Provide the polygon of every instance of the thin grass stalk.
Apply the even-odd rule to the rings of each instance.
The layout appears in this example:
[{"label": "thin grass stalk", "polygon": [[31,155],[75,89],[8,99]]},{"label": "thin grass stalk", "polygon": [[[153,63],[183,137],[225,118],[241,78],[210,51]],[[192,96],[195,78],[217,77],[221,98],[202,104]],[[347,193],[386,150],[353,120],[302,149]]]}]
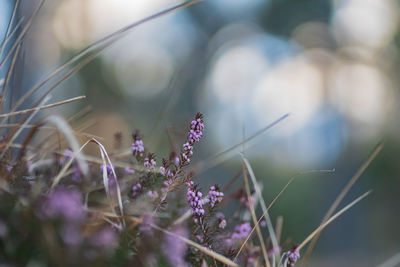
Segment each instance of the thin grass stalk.
[{"label": "thin grass stalk", "polygon": [[17,38],[13,45],[9,50],[3,59],[0,63],[0,68],[2,67],[7,60],[10,55],[12,54],[15,49],[17,45],[19,45],[23,38],[31,27],[33,22],[33,21],[39,12],[45,0],[41,0],[36,8],[33,13],[29,20]]},{"label": "thin grass stalk", "polygon": [[170,235],[180,239],[188,245],[193,247],[197,249],[203,253],[228,266],[240,267],[236,263],[222,255],[208,248],[204,247],[197,243],[191,240],[173,233],[158,226],[154,224],[150,224],[150,226],[154,229],[158,230],[168,235]]},{"label": "thin grass stalk", "polygon": [[[4,99],[6,96],[6,91],[8,84],[13,72],[16,61],[18,57],[20,51],[21,45],[19,45],[12,59],[9,67],[4,81],[2,85],[2,92]],[[2,103],[6,103],[7,102],[2,99]],[[3,119],[3,123],[5,120],[6,119]],[[10,104],[11,106],[11,102],[10,100]],[[1,122],[0,125],[2,124]]]},{"label": "thin grass stalk", "polygon": [[[379,153],[382,150],[383,146],[382,144],[378,144],[377,146],[368,158],[361,166],[350,180],[346,185],[341,192],[337,197],[325,215],[321,223],[325,222],[333,213],[335,211],[352,187],[361,176],[375,158]],[[319,234],[317,234],[306,251],[300,267],[304,267],[307,261],[311,255],[313,249],[319,237]]]},{"label": "thin grass stalk", "polygon": [[[267,252],[263,237],[255,214],[253,202],[252,204],[250,200],[251,196],[248,177],[247,174],[247,170],[245,165],[243,163],[243,172],[245,187],[246,192],[250,211],[253,221],[254,225],[253,229],[256,229],[257,234],[259,239],[261,248],[265,262],[266,266],[270,267],[271,265],[269,261]],[[241,251],[242,250],[239,250],[235,257],[235,261],[239,255]],[[243,244],[242,244],[241,248],[243,248],[245,243],[248,239],[247,238]]]},{"label": "thin grass stalk", "polygon": [[2,42],[0,46],[0,59],[3,53],[4,48],[7,42],[8,38],[10,35],[11,28],[15,17],[18,5],[20,0],[16,0],[13,9],[13,11],[8,24],[7,27],[6,33]]},{"label": "thin grass stalk", "polygon": [[202,173],[224,162],[238,153],[234,150],[247,143],[259,136],[268,130],[272,128],[287,118],[291,114],[287,113],[282,116],[265,127],[259,130],[253,134],[249,137],[238,143],[234,145],[229,148],[215,154],[206,159],[201,161],[195,165],[192,169],[193,169],[197,175]]},{"label": "thin grass stalk", "polygon": [[391,257],[381,264],[376,267],[394,267],[399,265],[400,263],[400,252],[398,253],[397,253]]},{"label": "thin grass stalk", "polygon": [[371,190],[365,193],[353,201],[327,220],[327,221],[322,224],[307,237],[297,248],[299,250],[300,250],[317,235],[327,226],[336,219],[340,216],[346,211],[363,199],[367,196],[373,191]]},{"label": "thin grass stalk", "polygon": [[[16,131],[3,149],[0,155],[0,160],[2,160],[4,156],[10,147],[10,146],[19,135],[22,131],[25,128],[21,127]],[[50,97],[46,97],[36,108],[36,110],[31,114],[23,125],[24,126],[30,122],[40,109],[40,107],[44,105],[48,100],[49,102]]]},{"label": "thin grass stalk", "polygon": [[267,225],[268,230],[271,238],[273,249],[278,259],[279,257],[280,259],[280,254],[278,250],[278,245],[273,226],[263,197],[254,173],[250,164],[246,158],[242,155],[241,155],[244,163],[248,171],[256,192],[256,193],[259,197],[260,204],[262,209],[265,214],[265,218]]},{"label": "thin grass stalk", "polygon": [[[72,98],[54,103],[46,105],[40,107],[40,110],[48,109],[62,105],[80,100],[85,98],[85,96],[83,95],[81,96],[80,96]],[[4,114],[0,114],[0,118],[5,118],[18,115],[30,113],[36,110],[36,108],[29,108],[31,109],[27,109],[19,111],[12,112]]]}]

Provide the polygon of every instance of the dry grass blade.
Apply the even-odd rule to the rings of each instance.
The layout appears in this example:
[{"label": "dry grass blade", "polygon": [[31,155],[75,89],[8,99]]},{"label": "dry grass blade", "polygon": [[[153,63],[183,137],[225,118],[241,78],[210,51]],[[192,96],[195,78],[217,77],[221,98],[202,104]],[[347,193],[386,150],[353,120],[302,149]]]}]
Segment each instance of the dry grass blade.
[{"label": "dry grass blade", "polygon": [[[9,128],[20,127],[26,129],[36,128],[37,127],[39,129],[51,131],[58,130],[58,128],[49,126],[35,125],[31,125],[31,124],[23,126],[20,124],[16,123],[14,124],[10,124],[0,125],[0,128]],[[73,132],[75,135],[87,137],[90,138],[103,139],[105,138],[96,135],[85,132],[84,132],[73,130]]]},{"label": "dry grass blade", "polygon": [[276,252],[276,258],[279,259],[280,257],[279,249],[277,241],[271,219],[268,212],[268,208],[267,208],[263,197],[254,173],[248,160],[242,155],[242,159],[248,171],[256,192],[259,198],[260,204],[264,214],[265,214],[265,218],[267,225],[268,230],[270,235],[273,248],[273,251]]},{"label": "dry grass blade", "polygon": [[[248,177],[247,175],[247,171],[246,166],[243,165],[243,175],[245,184],[245,188],[249,206],[250,211],[251,215],[254,225],[252,231],[256,230],[260,243],[261,248],[265,262],[265,263],[267,267],[271,266],[268,257],[264,240],[257,220],[254,209],[254,205],[250,200],[251,196]],[[234,260],[236,260],[242,250],[248,239],[249,238],[246,238],[237,254],[236,255]]]},{"label": "dry grass blade", "polygon": [[[294,180],[296,177],[301,176],[306,174],[317,173],[331,173],[335,171],[335,169],[332,169],[328,170],[312,170],[301,172],[291,177],[287,183],[281,190],[278,194],[271,202],[267,209],[268,210],[269,210],[281,195]],[[261,218],[265,216],[263,214],[263,216]]]},{"label": "dry grass blade", "polygon": [[[52,72],[41,81],[32,88],[23,96],[19,100],[15,105],[15,109],[19,107],[23,103],[32,95],[45,84],[54,77],[61,72],[77,62],[84,57],[93,52],[100,51],[108,47],[113,43],[121,38],[132,29],[142,24],[162,16],[193,5],[201,1],[202,0],[195,0],[193,1],[188,1],[177,5],[147,17],[131,24],[119,30],[114,32],[99,40],[90,45],[75,56],[62,65]],[[90,62],[93,58],[89,59],[91,60],[86,61],[84,65],[80,66],[82,67]],[[65,78],[60,79],[64,80]]]},{"label": "dry grass blade", "polygon": [[[5,45],[17,31],[18,29],[22,24],[25,18],[26,17],[21,17],[21,18],[10,33],[9,34],[4,41],[3,45]],[[3,53],[0,53],[0,57],[2,54]]]},{"label": "dry grass blade", "polygon": [[46,97],[35,109],[35,110],[28,118],[22,126],[23,126],[16,131],[3,149],[0,155],[0,161],[4,156],[6,152],[7,152],[10,147],[10,146],[19,135],[27,124],[30,122],[44,104],[48,101],[49,101],[50,97]]},{"label": "dry grass blade", "polygon": [[[73,102],[79,100],[86,98],[85,97],[85,96],[80,96],[72,98],[66,100],[47,105],[41,106],[39,110],[47,109],[50,108],[62,105]],[[13,116],[24,114],[32,112],[36,110],[36,108],[33,108],[29,109],[18,111],[8,113],[4,114],[0,114],[0,118],[4,118],[8,117]]]},{"label": "dry grass blade", "polygon": [[[374,149],[374,150],[368,158],[357,171],[354,175],[346,185],[341,192],[334,201],[324,217],[321,223],[325,222],[333,213],[337,208],[346,195],[355,183],[361,176],[370,164],[375,158],[382,149],[384,145],[380,144]],[[313,249],[320,235],[316,235],[314,239],[312,241],[310,245],[304,255],[304,258],[301,264],[301,267],[304,267],[308,259],[311,255]]]},{"label": "dry grass blade", "polygon": [[387,260],[383,263],[377,266],[378,267],[394,267],[399,265],[400,263],[400,253],[398,253],[394,255]]},{"label": "dry grass blade", "polygon": [[[10,64],[3,84],[2,87],[3,88],[2,92],[4,95],[8,86],[9,81],[12,75],[16,61],[20,52],[20,50],[21,46],[19,45],[16,50]],[[5,119],[3,119],[1,123],[2,124],[4,123]],[[10,101],[9,105],[11,105],[13,103]],[[6,103],[6,101],[3,102]]]},{"label": "dry grass blade", "polygon": [[79,154],[91,141],[91,139],[85,143],[85,144],[80,147],[78,151],[74,152],[70,159],[69,159],[63,167],[58,174],[53,180],[53,182],[51,186],[51,189],[55,188],[63,177],[64,177],[64,175],[72,163],[75,159],[78,153]]},{"label": "dry grass blade", "polygon": [[297,248],[299,250],[300,250],[315,236],[320,233],[323,229],[340,216],[346,211],[363,199],[371,193],[372,191],[370,190],[359,197],[346,206],[338,212],[333,216],[328,219],[327,221],[322,224],[307,237]]},{"label": "dry grass blade", "polygon": [[[3,50],[8,40],[10,35],[11,35],[11,27],[12,25],[16,14],[17,8],[19,4],[19,0],[16,0],[14,5],[12,14],[8,24],[7,27],[6,33],[4,38],[1,44],[0,49],[0,57],[2,56]],[[17,28],[18,24],[17,26],[14,28]]]},{"label": "dry grass blade", "polygon": [[[103,178],[104,186],[106,191],[107,197],[111,197],[108,185],[109,183],[108,179],[109,179],[107,172],[107,164],[111,167],[113,175],[112,179],[113,178],[115,182],[117,192],[117,196],[118,204],[120,211],[121,215],[124,216],[122,201],[121,192],[115,171],[112,163],[104,147],[100,142],[93,138],[84,143],[77,152],[74,152],[71,158],[64,166],[59,173],[55,178],[51,187],[53,189],[60,181],[72,163],[72,162],[81,152],[88,144],[92,142],[97,144],[99,148],[102,159],[103,169]],[[125,227],[125,220],[122,221]],[[114,207],[112,206],[112,207],[114,211]]]},{"label": "dry grass blade", "polygon": [[237,267],[240,266],[236,264],[236,263],[222,255],[217,253],[190,240],[184,237],[175,234],[156,225],[152,224],[150,224],[151,227],[164,233],[168,235],[170,235],[180,239],[188,245],[193,247],[197,249],[203,253],[228,266],[233,266]]},{"label": "dry grass blade", "polygon": [[280,240],[283,227],[283,216],[278,216],[277,218],[276,227],[275,231],[278,245],[280,244]]},{"label": "dry grass blade", "polygon": [[0,67],[2,67],[12,53],[22,40],[22,39],[28,31],[32,25],[34,19],[37,15],[41,8],[44,3],[44,0],[41,0],[40,2],[33,13],[31,17],[19,35],[16,39],[13,45],[9,50],[3,59],[0,64]]},{"label": "dry grass blade", "polygon": [[[79,149],[79,144],[77,140],[74,135],[72,130],[66,121],[62,118],[58,116],[52,115],[47,118],[46,121],[55,125],[63,134],[67,140],[71,148],[74,153],[77,153]],[[79,153],[78,153],[76,157],[77,162],[80,169],[85,176],[88,174],[89,169],[87,164],[85,160],[83,160]]]}]

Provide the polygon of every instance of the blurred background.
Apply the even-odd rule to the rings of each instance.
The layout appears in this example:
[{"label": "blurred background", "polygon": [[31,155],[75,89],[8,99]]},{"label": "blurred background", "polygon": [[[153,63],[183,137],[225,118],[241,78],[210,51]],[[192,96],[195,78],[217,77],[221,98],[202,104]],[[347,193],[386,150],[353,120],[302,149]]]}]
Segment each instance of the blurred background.
[{"label": "blurred background", "polygon": [[[59,85],[53,94],[52,102],[80,95],[87,95],[85,101],[51,110],[67,117],[89,105],[94,107],[89,119],[82,124],[88,132],[104,137],[103,141],[111,150],[117,130],[122,133],[125,147],[129,147],[131,130],[140,129],[146,145],[161,158],[171,149],[170,138],[179,145],[184,141],[187,124],[198,110],[205,115],[205,137],[196,149],[195,161],[206,159],[230,147],[288,113],[289,117],[246,145],[246,153],[258,178],[263,184],[264,197],[269,203],[291,177],[300,172],[318,169],[335,169],[334,173],[318,173],[299,176],[270,211],[273,217],[284,215],[283,237],[299,243],[317,227],[332,202],[379,142],[384,142],[384,148],[344,200],[341,207],[369,189],[375,190],[372,194],[326,229],[318,242],[309,266],[376,266],[400,249],[400,182],[398,161],[400,157],[399,90],[400,14],[399,3],[394,0],[207,0],[194,6],[156,19],[138,27],[107,49],[97,58],[77,73]],[[128,24],[179,3],[171,0],[58,0],[45,2],[25,40],[17,63],[20,70],[13,80],[14,101],[53,70],[93,42]],[[238,149],[218,164],[212,164],[196,180],[204,187],[214,183],[225,184],[242,167]],[[0,36],[4,36],[14,1],[0,1]],[[29,17],[40,1],[22,1],[16,17]]]}]

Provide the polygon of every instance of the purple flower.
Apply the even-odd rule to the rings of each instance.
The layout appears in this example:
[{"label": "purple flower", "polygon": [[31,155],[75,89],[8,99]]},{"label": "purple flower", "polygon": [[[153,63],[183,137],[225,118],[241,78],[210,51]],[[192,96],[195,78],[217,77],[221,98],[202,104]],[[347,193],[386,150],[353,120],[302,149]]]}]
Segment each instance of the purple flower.
[{"label": "purple flower", "polygon": [[203,134],[204,126],[202,118],[204,116],[200,113],[197,113],[195,119],[191,122],[190,129],[188,134],[187,141],[183,146],[183,151],[181,154],[181,159],[183,163],[188,163],[190,162],[190,158],[193,154],[193,145],[195,142],[199,142]]},{"label": "purple flower", "polygon": [[174,159],[174,163],[177,167],[179,165],[180,161],[179,157],[175,157]]},{"label": "purple flower", "polygon": [[118,239],[116,231],[110,227],[105,227],[91,237],[90,242],[93,245],[97,247],[102,248],[106,250],[112,250],[117,245]]},{"label": "purple flower", "polygon": [[156,191],[151,190],[149,191],[148,192],[148,196],[151,198],[155,199],[159,197],[158,192]]},{"label": "purple flower", "polygon": [[219,189],[217,185],[213,186],[211,186],[208,195],[208,201],[210,201],[211,208],[212,207],[214,207],[217,202],[221,202],[223,198],[224,194],[223,193],[219,191]]},{"label": "purple flower", "polygon": [[142,187],[140,183],[135,184],[132,188],[132,197],[135,198],[142,193]]},{"label": "purple flower", "polygon": [[168,178],[172,178],[174,175],[174,174],[167,166],[167,162],[164,158],[163,160],[163,164],[164,165],[160,166],[160,173],[164,176]]},{"label": "purple flower", "polygon": [[182,227],[178,227],[170,231],[175,235],[165,235],[165,237],[162,245],[164,253],[167,259],[171,266],[180,267],[186,267],[189,265],[185,262],[184,258],[186,254],[187,250],[187,245],[180,238],[176,237],[179,236],[187,238],[188,236],[188,232],[186,228]]},{"label": "purple flower", "polygon": [[281,249],[282,250],[280,246],[276,246],[278,247],[274,247],[268,250],[267,253],[268,257],[272,257],[274,254],[281,253]]},{"label": "purple flower", "polygon": [[217,212],[216,215],[218,226],[220,229],[224,229],[226,227],[227,223],[225,219],[225,217],[223,213],[221,212]]},{"label": "purple flower", "polygon": [[294,245],[291,250],[290,250],[286,253],[287,261],[287,265],[290,266],[294,266],[297,261],[300,257],[300,253],[296,245]]},{"label": "purple flower", "polygon": [[152,235],[152,231],[151,224],[154,224],[155,222],[155,217],[150,214],[144,214],[142,217],[142,222],[139,226],[139,230],[143,233],[147,235]]},{"label": "purple flower", "polygon": [[143,142],[140,137],[138,132],[136,131],[132,136],[133,138],[133,142],[131,146],[131,150],[132,150],[134,155],[136,156],[141,155],[142,152],[144,152],[144,147]]},{"label": "purple flower", "polygon": [[135,172],[135,170],[128,167],[127,167],[124,169],[125,173],[125,174],[130,175],[134,174]]},{"label": "purple flower", "polygon": [[264,219],[260,221],[259,225],[262,227],[266,227],[267,225],[265,220]]},{"label": "purple flower", "polygon": [[172,179],[166,179],[165,181],[164,179],[163,185],[161,189],[161,190],[164,194],[168,192],[170,188],[173,184],[173,183]]},{"label": "purple flower", "polygon": [[154,154],[150,154],[150,152],[147,157],[144,160],[144,166],[147,168],[155,168],[156,164],[155,157],[154,159]]},{"label": "purple flower", "polygon": [[76,224],[67,224],[63,226],[60,233],[61,235],[61,237],[66,244],[72,246],[76,246],[80,244],[83,240],[82,236]]},{"label": "purple flower", "polygon": [[183,146],[184,151],[187,152],[191,155],[193,154],[192,150],[193,148],[194,147],[190,145],[189,142],[186,142]]},{"label": "purple flower", "polygon": [[6,170],[9,174],[13,168],[14,167],[8,164],[6,164]]},{"label": "purple flower", "polygon": [[231,238],[235,240],[241,239],[245,239],[250,234],[251,230],[252,230],[249,222],[247,222],[236,226],[235,229],[234,234],[233,232]]},{"label": "purple flower", "polygon": [[77,189],[70,189],[62,187],[58,187],[50,194],[44,202],[41,207],[41,211],[45,218],[52,218],[50,219],[62,218],[68,221],[79,221],[84,215],[83,205],[82,201],[82,197],[80,193]]},{"label": "purple flower", "polygon": [[[83,175],[78,165],[77,165],[75,161],[72,162],[73,167],[72,180],[75,182],[81,182],[82,180]],[[74,154],[72,150],[68,149],[67,148],[64,152],[64,160],[60,160],[60,163],[63,164],[67,162],[72,158]]]},{"label": "purple flower", "polygon": [[205,214],[205,211],[203,207],[204,201],[203,203],[202,193],[193,185],[193,181],[188,181],[187,184],[188,187],[187,192],[187,200],[189,203],[193,217],[195,223],[198,223],[199,219]]},{"label": "purple flower", "polygon": [[68,161],[72,158],[74,153],[71,151],[73,150],[67,149],[64,151],[64,160],[67,161]]},{"label": "purple flower", "polygon": [[204,237],[201,235],[196,235],[197,240],[201,243],[205,242],[204,241]]},{"label": "purple flower", "polygon": [[73,170],[72,176],[72,180],[75,182],[81,182],[82,180],[83,175],[81,171],[77,165],[74,165]]},{"label": "purple flower", "polygon": [[[111,166],[107,165],[106,164],[106,169],[107,175],[109,178],[114,176],[113,169]],[[103,169],[104,169],[103,165],[100,165],[100,172],[102,176],[103,173]]]},{"label": "purple flower", "polygon": [[[116,182],[113,170],[114,170],[112,166],[106,165],[106,169],[107,173],[108,181],[109,186],[115,186]],[[103,169],[104,169],[103,165],[100,165],[100,172],[102,176],[103,174]]]},{"label": "purple flower", "polygon": [[227,223],[225,219],[221,219],[218,225],[218,226],[220,229],[224,229],[226,227]]},{"label": "purple flower", "polygon": [[166,168],[164,166],[160,166],[160,172],[164,177],[166,174]]}]

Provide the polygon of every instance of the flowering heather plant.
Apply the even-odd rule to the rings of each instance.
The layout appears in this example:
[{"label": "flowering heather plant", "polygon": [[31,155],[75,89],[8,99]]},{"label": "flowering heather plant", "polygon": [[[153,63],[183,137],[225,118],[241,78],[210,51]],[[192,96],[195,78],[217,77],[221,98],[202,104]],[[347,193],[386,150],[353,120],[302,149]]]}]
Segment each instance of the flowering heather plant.
[{"label": "flowering heather plant", "polygon": [[[16,113],[28,115],[19,119],[18,125],[3,134],[0,139],[0,266],[26,266],[39,265],[48,266],[261,266],[273,266],[284,267],[293,266],[300,260],[306,245],[317,237],[326,226],[369,193],[364,194],[335,214],[335,203],[319,227],[297,246],[290,247],[290,242],[280,242],[282,222],[278,220],[274,227],[268,212],[273,203],[267,206],[255,175],[246,158],[241,169],[244,185],[230,188],[235,178],[225,184],[210,185],[198,180],[198,173],[202,172],[205,164],[196,165],[196,147],[201,144],[206,122],[199,111],[189,123],[184,140],[179,140],[179,146],[172,146],[168,156],[156,162],[157,151],[149,151],[147,136],[141,136],[137,130],[133,132],[130,146],[122,147],[123,134],[115,134],[117,149],[108,152],[103,144],[91,136],[81,145],[75,137],[72,129],[64,118],[51,116],[36,122],[27,136],[18,136],[39,110],[54,107],[44,105],[48,98],[46,93],[34,108]],[[33,138],[46,123],[53,123],[64,136],[67,143],[63,148],[60,143],[43,148],[43,144]],[[137,24],[132,25],[106,37],[81,53],[100,52]],[[100,154],[86,155],[85,149],[89,144],[97,146]],[[0,122],[2,126],[7,124],[6,118],[16,115],[11,111],[0,115],[4,120]],[[64,104],[83,99],[79,97],[60,103]],[[51,143],[52,138],[45,138],[45,143]],[[15,144],[18,137],[22,140],[21,144]],[[78,55],[72,61],[80,59],[82,55]],[[20,104],[16,104],[12,109],[18,109]],[[199,185],[209,188],[208,192]],[[185,7],[187,3],[174,8]],[[56,78],[55,72],[49,78]]]}]

